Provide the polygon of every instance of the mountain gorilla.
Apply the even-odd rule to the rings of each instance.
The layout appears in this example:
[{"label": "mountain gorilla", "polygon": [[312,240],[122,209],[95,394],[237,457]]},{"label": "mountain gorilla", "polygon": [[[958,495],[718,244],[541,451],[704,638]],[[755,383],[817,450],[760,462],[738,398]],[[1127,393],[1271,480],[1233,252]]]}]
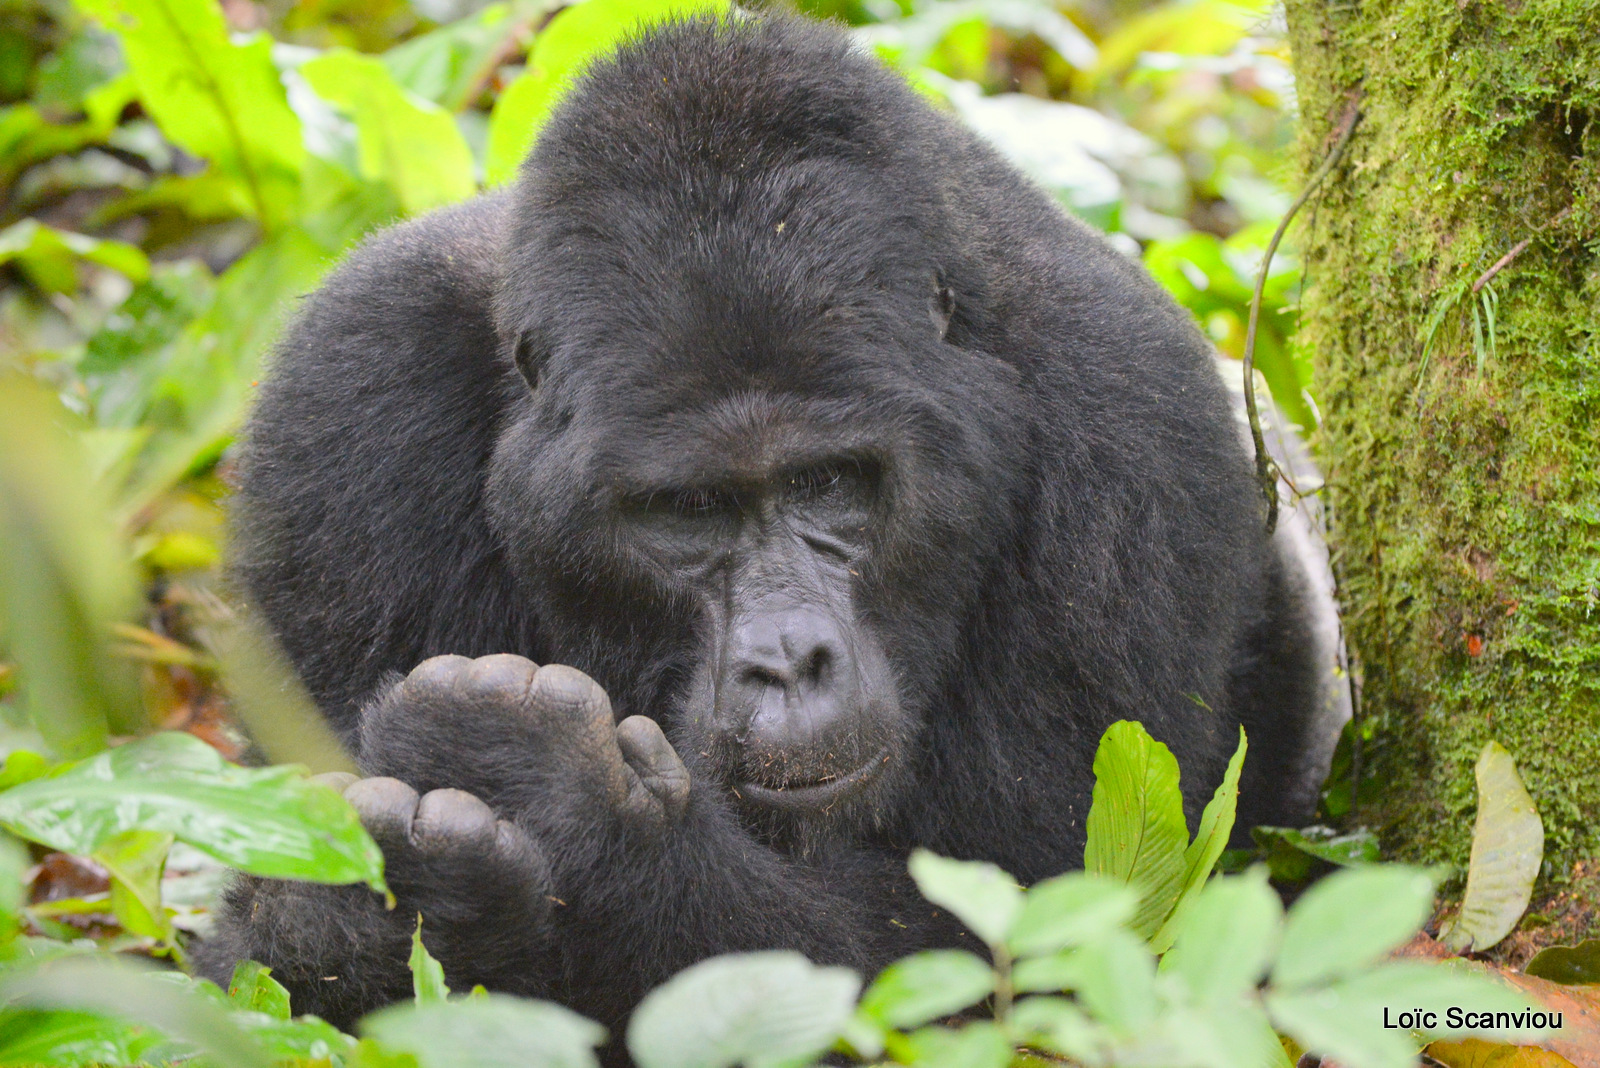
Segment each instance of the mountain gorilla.
[{"label": "mountain gorilla", "polygon": [[1140,719],[1178,755],[1192,820],[1246,727],[1251,741],[1241,821],[1291,820],[1303,803],[1323,687],[1303,574],[1271,541],[1227,399],[1202,337],[1151,280],[834,29],[777,18],[687,21],[651,32],[588,72],[549,121],[514,188],[388,231],[355,254],[308,303],[282,346],[250,425],[236,512],[243,583],[368,776],[345,786],[386,855],[398,909],[362,888],[244,880],[233,889],[208,955],[218,975],[242,955],[270,964],[303,1010],[341,1023],[408,993],[407,943],[417,912],[451,982],[558,999],[616,1028],[643,992],[691,962],[722,951],[784,946],[870,974],[894,957],[960,937],[907,881],[910,848],[994,861],[1028,882],[1080,865],[1097,739],[1118,718]]}]

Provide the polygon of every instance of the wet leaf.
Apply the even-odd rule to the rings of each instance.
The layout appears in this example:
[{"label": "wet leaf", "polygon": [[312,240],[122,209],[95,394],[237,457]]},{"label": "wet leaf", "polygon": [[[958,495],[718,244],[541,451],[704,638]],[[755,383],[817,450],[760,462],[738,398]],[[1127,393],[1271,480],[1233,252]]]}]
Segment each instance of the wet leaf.
[{"label": "wet leaf", "polygon": [[23,837],[65,852],[90,855],[115,836],[134,830],[165,831],[233,866],[258,875],[332,883],[364,882],[383,890],[381,853],[363,828],[354,810],[334,789],[307,780],[297,767],[244,768],[230,765],[214,750],[190,735],[168,731],[98,754],[0,794],[0,822]]},{"label": "wet leaf", "polygon": [[[124,958],[76,956],[52,960],[38,966],[13,971],[0,978],[0,1003],[36,1009],[89,1012],[152,1028],[192,1044],[229,1068],[268,1068],[270,1062],[259,1045],[236,1025],[217,1001],[203,994],[200,984],[180,974],[135,966]],[[127,1047],[128,1029],[71,1018],[63,1022],[78,1029],[89,1027],[109,1051],[119,1045]],[[60,1033],[50,1034],[48,1018],[30,1038],[35,1048],[60,1050],[66,1040]],[[111,1063],[128,1063],[132,1060],[115,1059]]]},{"label": "wet leaf", "polygon": [[1496,742],[1486,744],[1476,764],[1478,804],[1465,892],[1458,917],[1440,937],[1447,947],[1457,952],[1486,950],[1496,944],[1513,929],[1528,905],[1542,860],[1544,839],[1542,819],[1521,781],[1510,753]]}]

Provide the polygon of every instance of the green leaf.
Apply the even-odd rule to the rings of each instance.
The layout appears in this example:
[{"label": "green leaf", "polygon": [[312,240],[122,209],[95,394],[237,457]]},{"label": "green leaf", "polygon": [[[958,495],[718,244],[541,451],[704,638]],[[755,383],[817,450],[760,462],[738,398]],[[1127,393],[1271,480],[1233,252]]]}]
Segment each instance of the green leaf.
[{"label": "green leaf", "polygon": [[442,1002],[448,998],[450,990],[446,983],[442,966],[428,951],[422,941],[423,918],[419,913],[412,939],[412,948],[408,962],[413,980],[414,1000],[419,1004]]},{"label": "green leaf", "polygon": [[158,1032],[126,1021],[84,1012],[34,1010],[8,1006],[0,1015],[0,1064],[41,1068],[75,1068],[86,1065],[131,1065],[144,1063],[144,1051],[169,1041]]},{"label": "green leaf", "polygon": [[22,844],[9,835],[0,834],[0,957],[4,956],[14,940],[21,921],[21,910],[25,900],[22,877],[31,863],[31,859]]},{"label": "green leaf", "polygon": [[1398,1027],[1398,1012],[1418,1009],[1436,1014],[1439,1026],[1425,1030],[1428,1035],[1470,1034],[1479,1038],[1535,1038],[1549,1031],[1477,1029],[1450,1026],[1448,1012],[1452,1007],[1466,1012],[1527,1013],[1532,1007],[1528,1000],[1509,987],[1482,975],[1444,963],[1394,962],[1320,989],[1297,992],[1270,991],[1266,1000],[1273,1023],[1307,1050],[1336,1059],[1349,1068],[1413,1068],[1418,1045],[1409,1031]]},{"label": "green leaf", "polygon": [[1251,830],[1252,837],[1265,853],[1265,859],[1274,879],[1282,883],[1298,883],[1306,880],[1316,866],[1312,860],[1319,860],[1342,867],[1376,863],[1380,857],[1378,837],[1364,828],[1343,835],[1330,827],[1314,826],[1300,830],[1267,826],[1257,826]]},{"label": "green leaf", "polygon": [[1010,934],[1010,947],[1014,955],[1023,957],[1049,954],[1071,946],[1081,945],[1111,929],[1126,924],[1138,910],[1139,896],[1133,889],[1114,879],[1081,872],[1073,872],[1038,883],[1026,892],[1023,906]]},{"label": "green leaf", "polygon": [[1175,929],[1173,945],[1161,961],[1161,971],[1182,980],[1195,1004],[1236,1003],[1242,994],[1254,988],[1271,963],[1280,930],[1282,908],[1276,892],[1267,884],[1267,869],[1259,865],[1240,877],[1221,877],[1207,884]]},{"label": "green leaf", "polygon": [[[49,961],[41,965],[11,971],[0,978],[0,1003],[37,1009],[91,1012],[147,1026],[192,1044],[228,1068],[269,1068],[270,1063],[259,1045],[231,1020],[225,1010],[205,992],[208,987],[179,974],[135,966],[124,958],[112,959],[101,956],[75,956]],[[60,1051],[64,1044],[60,1035],[34,1034],[34,1043]],[[98,1041],[115,1045],[124,1032],[108,1029],[100,1034]],[[115,1059],[111,1063],[132,1063]]]},{"label": "green leaf", "polygon": [[1014,1007],[1009,1025],[1013,1039],[1025,1044],[1090,1064],[1102,1062],[1104,1049],[1110,1041],[1102,1028],[1075,1003],[1065,998],[1036,996],[1020,1000]]},{"label": "green leaf", "polygon": [[30,281],[45,293],[73,296],[80,287],[78,261],[94,263],[118,272],[135,282],[141,282],[149,276],[150,261],[138,247],[118,241],[98,238],[53,228],[31,219],[25,219],[0,231],[0,266],[14,263]]},{"label": "green leaf", "polygon": [[[362,1018],[360,1033],[390,1050],[412,1055],[421,1068],[594,1068],[597,1062],[592,1048],[605,1039],[604,1028],[556,1004],[492,994],[480,999],[394,1005]],[[394,1064],[393,1059],[358,1060],[357,1064]]]},{"label": "green leaf", "polygon": [[1159,1017],[1151,1033],[1141,1036],[1128,1048],[1118,1051],[1121,1056],[1116,1063],[1180,1063],[1201,1068],[1291,1068],[1284,1050],[1266,1015],[1257,1005],[1240,1001],[1232,1004],[1214,1002],[1202,1008],[1190,1006],[1171,1008]]},{"label": "green leaf", "polygon": [[0,792],[48,773],[53,765],[41,755],[27,750],[18,749],[8,754],[0,768]]},{"label": "green leaf", "polygon": [[994,865],[986,862],[957,860],[941,857],[924,849],[913,850],[909,863],[910,873],[923,896],[931,902],[947,909],[976,933],[990,946],[998,946],[1004,943],[1023,907],[1023,892],[1012,877]]},{"label": "green leaf", "polygon": [[92,479],[82,444],[71,432],[77,421],[38,383],[19,377],[0,377],[0,639],[19,668],[20,693],[37,729],[56,753],[80,756],[104,747],[109,729],[132,733],[144,725],[131,666],[110,653],[111,625],[132,619],[140,604],[139,587],[126,550],[109,518],[109,502],[103,488]]},{"label": "green leaf", "polygon": [[1004,1031],[992,1021],[976,1021],[957,1030],[943,1027],[923,1028],[907,1036],[907,1044],[913,1056],[909,1063],[919,1068],[1004,1068],[1011,1061],[1013,1049]]},{"label": "green leaf", "polygon": [[549,8],[542,0],[534,3],[522,0],[514,6],[503,3],[491,3],[472,15],[413,38],[383,52],[381,59],[395,79],[409,92],[455,112],[474,103],[469,97],[476,91],[481,92],[491,64],[495,63],[509,39],[524,28],[533,15]]},{"label": "green leaf", "polygon": [[80,8],[118,35],[143,106],[170,140],[245,182],[256,217],[270,230],[293,217],[298,198],[298,177],[304,154],[299,120],[288,105],[285,91],[270,57],[272,41],[262,34],[241,45],[232,42],[219,5],[209,0],[77,0]]},{"label": "green leaf", "polygon": [[902,1029],[919,1026],[966,1009],[994,991],[994,973],[988,963],[965,951],[957,950],[930,950],[911,955],[889,966],[871,984],[862,996],[859,1012],[883,1026]]},{"label": "green leaf", "polygon": [[328,883],[362,882],[383,891],[381,852],[363,828],[354,809],[332,788],[307,780],[296,767],[243,768],[227,764],[216,751],[187,733],[165,732],[107,751],[0,794],[0,822],[19,835],[64,852],[91,854],[115,836],[132,830],[165,831],[234,867],[262,876]]},{"label": "green leaf", "polygon": [[1153,739],[1137,721],[1118,721],[1103,734],[1093,765],[1096,781],[1086,827],[1085,870],[1108,875],[1133,886],[1141,893],[1141,905],[1130,926],[1145,939],[1155,934],[1177,901],[1185,871],[1185,854],[1189,839],[1184,817],[1177,762],[1165,745]]},{"label": "green leaf", "polygon": [[1411,938],[1432,910],[1434,883],[1427,871],[1398,864],[1341,870],[1308,888],[1289,912],[1272,978],[1274,986],[1286,991],[1355,973]]},{"label": "green leaf", "polygon": [[170,942],[174,934],[171,922],[161,904],[161,878],[168,852],[174,840],[172,834],[148,830],[130,830],[114,836],[102,843],[91,855],[94,860],[105,867],[111,878],[110,899],[114,915],[127,932]]},{"label": "green leaf", "polygon": [[675,16],[724,11],[726,0],[588,0],[563,9],[538,33],[524,74],[501,93],[490,119],[486,157],[487,181],[495,186],[511,179],[532,146],[538,132],[576,75],[594,59],[610,53],[623,41],[648,26]]},{"label": "green leaf", "polygon": [[452,115],[436,104],[408,92],[399,85],[381,60],[338,48],[300,65],[299,72],[317,93],[351,117],[358,131],[359,165],[363,178],[387,182],[395,191],[405,211],[414,215],[470,197],[476,190],[472,154]]},{"label": "green leaf", "polygon": [[278,1020],[288,1020],[291,1016],[290,995],[284,987],[271,977],[271,969],[252,960],[242,960],[236,965],[230,980],[227,993],[231,1003],[240,1009],[264,1014]]},{"label": "green leaf", "polygon": [[[349,1064],[349,1059],[357,1044],[355,1039],[315,1016],[305,1016],[294,1019],[282,1019],[260,1012],[239,1011],[232,1014],[232,1019],[278,1062],[326,1062],[336,1055]],[[415,1062],[413,1058],[408,1068],[414,1068]]]},{"label": "green leaf", "polygon": [[1144,940],[1120,929],[1075,951],[1077,971],[1075,986],[1079,999],[1093,1017],[1125,1036],[1136,1035],[1150,1026],[1155,1017],[1155,960]]},{"label": "green leaf", "polygon": [[1248,747],[1245,731],[1240,727],[1239,744],[1226,769],[1224,777],[1204,811],[1196,835],[1185,851],[1182,884],[1176,903],[1152,941],[1152,949],[1160,954],[1170,947],[1186,910],[1191,907],[1204,887],[1230,837],[1235,819],[1239,780]]},{"label": "green leaf", "polygon": [[1542,821],[1519,776],[1510,753],[1493,740],[1483,748],[1475,768],[1478,803],[1465,892],[1458,916],[1440,938],[1453,952],[1486,951],[1510,933],[1527,908],[1543,858],[1544,835]]},{"label": "green leaf", "polygon": [[849,1021],[861,980],[849,969],[816,966],[796,952],[774,951],[725,955],[693,965],[647,995],[633,1015],[627,1031],[627,1048],[640,1068],[766,1068],[770,1066],[807,1064],[834,1043]]},{"label": "green leaf", "polygon": [[1524,968],[1525,974],[1564,984],[1591,984],[1600,983],[1600,939],[1587,939],[1576,946],[1549,946],[1537,953]]}]

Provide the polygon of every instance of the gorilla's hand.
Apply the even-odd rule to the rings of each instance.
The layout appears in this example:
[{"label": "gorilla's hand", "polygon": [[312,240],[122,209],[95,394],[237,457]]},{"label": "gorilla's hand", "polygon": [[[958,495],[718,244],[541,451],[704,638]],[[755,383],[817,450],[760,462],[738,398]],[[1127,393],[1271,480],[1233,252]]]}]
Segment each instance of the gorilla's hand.
[{"label": "gorilla's hand", "polygon": [[536,925],[549,916],[551,884],[549,866],[542,851],[521,827],[497,817],[483,801],[458,789],[436,789],[422,796],[402,781],[386,777],[365,778],[339,774],[320,777],[343,793],[384,853],[387,879],[402,902],[401,913],[412,915],[420,911],[427,922],[438,924],[470,924],[490,917],[500,923],[508,913]]},{"label": "gorilla's hand", "polygon": [[[558,665],[539,666],[520,656],[503,654],[477,658],[442,656],[426,660],[364,712],[361,727],[361,762],[369,774],[394,777],[428,792],[423,804],[447,787],[470,791],[504,814],[526,819],[537,828],[556,813],[574,817],[576,804],[644,831],[663,831],[681,820],[688,800],[690,776],[654,720],[636,715],[616,724],[608,699],[598,684],[578,670]],[[471,821],[485,837],[484,820],[493,818],[486,808]]]}]

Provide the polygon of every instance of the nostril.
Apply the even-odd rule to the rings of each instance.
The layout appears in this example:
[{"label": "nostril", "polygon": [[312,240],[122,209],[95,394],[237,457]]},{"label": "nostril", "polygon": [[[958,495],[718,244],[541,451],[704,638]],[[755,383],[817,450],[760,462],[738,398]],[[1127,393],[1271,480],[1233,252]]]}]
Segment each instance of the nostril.
[{"label": "nostril", "polygon": [[826,645],[817,647],[801,667],[800,676],[802,681],[807,682],[818,688],[828,687],[833,672],[834,658],[832,652]]},{"label": "nostril", "polygon": [[743,685],[750,688],[786,688],[789,681],[784,673],[768,665],[753,664],[747,666],[738,674],[738,681]]}]

